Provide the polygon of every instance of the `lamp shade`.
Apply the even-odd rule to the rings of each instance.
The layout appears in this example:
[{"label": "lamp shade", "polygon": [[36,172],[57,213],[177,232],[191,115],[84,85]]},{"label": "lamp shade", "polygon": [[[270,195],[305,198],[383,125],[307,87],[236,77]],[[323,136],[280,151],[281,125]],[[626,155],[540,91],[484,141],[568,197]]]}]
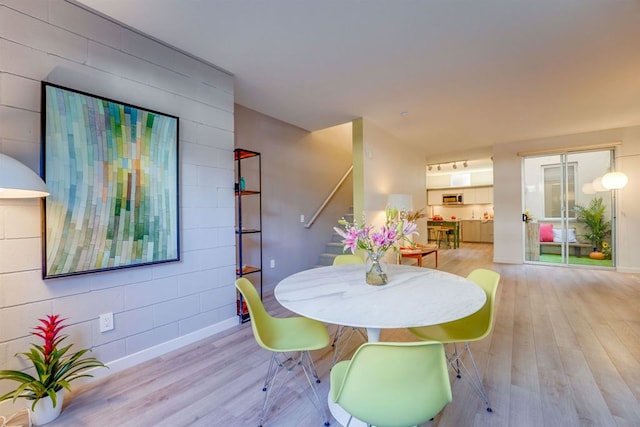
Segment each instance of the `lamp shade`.
[{"label": "lamp shade", "polygon": [[624,187],[628,182],[628,177],[624,173],[620,172],[612,172],[605,174],[602,178],[602,184],[605,188],[610,190],[615,189],[620,189]]},{"label": "lamp shade", "polygon": [[595,192],[602,192],[607,191],[607,188],[604,187],[602,183],[602,177],[596,177],[592,182],[592,186]]},{"label": "lamp shade", "polygon": [[588,182],[590,183],[587,183],[583,184],[582,188],[582,192],[585,194],[595,194],[596,191],[595,190],[592,183]]},{"label": "lamp shade", "polygon": [[411,211],[413,208],[412,195],[408,194],[391,194],[388,196],[387,207],[398,209],[396,210],[400,211]]},{"label": "lamp shade", "polygon": [[43,180],[32,170],[18,161],[10,157],[0,153],[0,198],[34,198],[45,197],[49,195],[49,191]]}]

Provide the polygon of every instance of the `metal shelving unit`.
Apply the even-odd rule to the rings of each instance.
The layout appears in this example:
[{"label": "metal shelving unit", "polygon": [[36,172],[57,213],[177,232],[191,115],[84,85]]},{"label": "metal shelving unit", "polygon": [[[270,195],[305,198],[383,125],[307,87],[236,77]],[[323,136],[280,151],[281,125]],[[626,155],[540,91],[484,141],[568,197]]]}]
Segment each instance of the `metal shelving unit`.
[{"label": "metal shelving unit", "polygon": [[[234,156],[236,163],[235,191],[236,201],[236,244],[237,254],[236,277],[246,276],[256,287],[262,300],[262,226],[261,161],[260,153],[244,149],[234,149]],[[242,324],[250,319],[248,311],[241,294],[237,291],[237,313]]]}]

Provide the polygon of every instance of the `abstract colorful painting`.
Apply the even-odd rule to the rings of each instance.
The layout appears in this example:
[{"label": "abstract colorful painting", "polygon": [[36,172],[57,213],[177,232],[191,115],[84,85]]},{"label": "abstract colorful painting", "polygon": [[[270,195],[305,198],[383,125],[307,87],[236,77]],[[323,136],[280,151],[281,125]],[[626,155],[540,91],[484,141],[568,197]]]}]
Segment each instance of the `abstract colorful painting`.
[{"label": "abstract colorful painting", "polygon": [[178,118],[168,115],[43,82],[42,91],[43,176],[51,193],[44,201],[43,278],[50,278],[179,260],[178,165]]}]

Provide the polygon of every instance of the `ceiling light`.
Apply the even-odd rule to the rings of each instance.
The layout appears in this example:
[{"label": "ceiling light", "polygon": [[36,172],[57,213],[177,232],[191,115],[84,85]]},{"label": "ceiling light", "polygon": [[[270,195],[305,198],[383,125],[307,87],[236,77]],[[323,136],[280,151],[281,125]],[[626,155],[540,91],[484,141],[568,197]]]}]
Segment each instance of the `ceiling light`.
[{"label": "ceiling light", "polygon": [[610,190],[615,189],[620,189],[624,187],[628,182],[628,177],[624,173],[620,172],[612,172],[605,174],[602,178],[601,182],[603,187]]},{"label": "ceiling light", "polygon": [[457,169],[457,166],[455,162],[453,164],[453,169]]}]

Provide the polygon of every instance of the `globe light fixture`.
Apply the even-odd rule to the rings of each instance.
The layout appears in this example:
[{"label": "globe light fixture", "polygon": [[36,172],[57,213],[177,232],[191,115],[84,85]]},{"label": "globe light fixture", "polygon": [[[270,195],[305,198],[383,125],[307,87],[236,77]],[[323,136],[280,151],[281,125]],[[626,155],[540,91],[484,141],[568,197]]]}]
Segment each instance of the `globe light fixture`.
[{"label": "globe light fixture", "polygon": [[597,177],[592,181],[592,185],[595,192],[603,192],[608,190],[602,185],[602,177]]},{"label": "globe light fixture", "polygon": [[601,181],[603,187],[609,190],[618,189],[625,187],[628,182],[628,177],[624,173],[620,172],[609,172],[602,177]]}]

